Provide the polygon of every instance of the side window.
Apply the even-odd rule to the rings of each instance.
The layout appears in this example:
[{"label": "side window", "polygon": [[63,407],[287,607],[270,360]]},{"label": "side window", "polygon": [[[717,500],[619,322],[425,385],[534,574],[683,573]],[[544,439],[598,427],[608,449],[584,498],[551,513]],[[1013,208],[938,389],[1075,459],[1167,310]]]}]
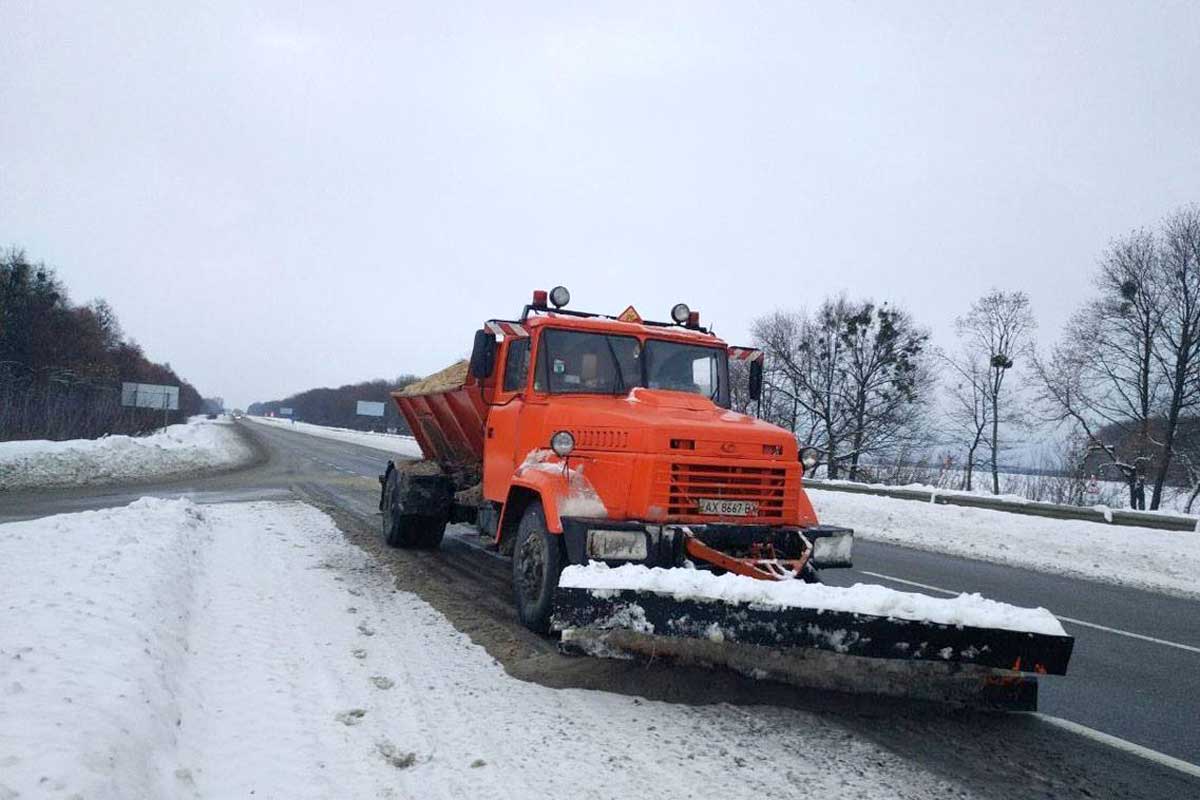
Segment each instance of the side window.
[{"label": "side window", "polygon": [[524,389],[528,372],[530,357],[529,347],[530,341],[527,336],[511,343],[508,348],[503,383],[503,390],[507,392],[518,392]]}]

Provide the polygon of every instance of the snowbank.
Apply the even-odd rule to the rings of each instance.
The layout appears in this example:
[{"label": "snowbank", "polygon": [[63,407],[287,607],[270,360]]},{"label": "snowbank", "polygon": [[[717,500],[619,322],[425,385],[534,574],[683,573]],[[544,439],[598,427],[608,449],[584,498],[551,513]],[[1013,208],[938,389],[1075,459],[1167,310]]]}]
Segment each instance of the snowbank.
[{"label": "snowbank", "polygon": [[1115,527],[1102,523],[1018,515],[992,510],[914,502],[892,498],[808,488],[807,492],[821,521],[855,528],[856,537],[1009,565],[1192,597],[1200,597],[1200,534],[1133,527]]},{"label": "snowbank", "polygon": [[883,586],[860,584],[845,588],[793,581],[771,582],[730,574],[718,575],[702,570],[671,570],[627,564],[614,568],[594,562],[585,566],[567,566],[560,577],[560,586],[605,592],[617,590],[644,591],[670,595],[674,598],[783,607],[800,607],[953,625],[1003,629],[1053,635],[1067,635],[1058,620],[1045,608],[1028,609],[993,601],[976,594],[963,594],[953,598],[937,598],[915,593],[897,591]]},{"label": "snowbank", "polygon": [[[885,491],[894,490],[905,490],[928,493],[932,496],[945,497],[978,497],[1016,505],[1026,505],[1037,502],[1056,503],[1059,493],[1049,491],[1048,485],[1059,484],[1064,488],[1075,479],[1058,476],[1000,472],[1003,492],[997,495],[990,491],[990,475],[979,474],[975,488],[969,491],[944,485],[950,482],[959,483],[962,479],[958,471],[943,476],[944,480],[940,484],[916,482],[889,484],[818,477],[825,470],[821,469],[815,477],[819,484]],[[1097,490],[1091,497],[1090,504],[1083,507],[1099,510],[1128,510],[1128,485],[1120,481],[1096,480],[1094,484]],[[1200,521],[1200,516],[1185,511],[1190,490],[1185,487],[1164,486],[1161,508],[1156,510],[1143,510],[1138,513],[1156,514],[1167,516],[1188,516]],[[1035,492],[1033,497],[1018,492]]]},{"label": "snowbank", "polygon": [[509,677],[495,660],[415,595],[394,590],[394,577],[369,554],[348,544],[327,516],[298,502],[194,506],[189,502],[142,499],[128,507],[0,525],[0,644],[0,798],[55,796],[104,797],[635,797],[652,785],[656,797],[902,797],[961,796],[958,788],[845,729],[834,719],[788,708],[673,705],[595,691],[555,690]]},{"label": "snowbank", "polygon": [[0,797],[66,796],[139,797],[165,796],[155,755],[177,739],[179,674],[187,655],[187,622],[199,560],[197,551],[211,535],[201,510],[189,502],[142,499],[126,508],[52,517],[0,526],[0,608],[6,621],[0,625],[0,722]]},{"label": "snowbank", "polygon": [[253,457],[253,451],[226,420],[209,421],[198,417],[188,423],[173,425],[144,437],[109,436],[93,440],[85,439],[61,441],[40,440],[0,442],[0,490],[71,486],[86,484],[104,484],[164,478],[200,470],[228,467],[247,462]]},{"label": "snowbank", "polygon": [[404,435],[368,432],[342,428],[324,426],[302,422],[293,422],[287,419],[254,416],[246,418],[254,422],[270,425],[314,436],[341,441],[375,449],[409,458],[420,459],[424,457],[414,437]]}]

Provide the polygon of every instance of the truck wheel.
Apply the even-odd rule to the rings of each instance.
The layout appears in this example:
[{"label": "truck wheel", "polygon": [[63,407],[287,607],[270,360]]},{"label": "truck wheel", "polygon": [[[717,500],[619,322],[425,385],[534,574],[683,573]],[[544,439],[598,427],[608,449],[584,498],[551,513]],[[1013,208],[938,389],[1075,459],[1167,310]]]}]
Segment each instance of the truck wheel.
[{"label": "truck wheel", "polygon": [[[434,549],[440,546],[448,518],[443,515],[411,512],[416,509],[425,512],[447,504],[439,502],[438,491],[434,491],[434,499],[430,499],[431,490],[428,483],[414,482],[411,476],[399,469],[391,469],[385,476],[382,502],[382,534],[387,544],[393,547]],[[444,494],[446,488],[438,484],[437,489]]]},{"label": "truck wheel", "polygon": [[416,538],[416,547],[428,549],[438,549],[442,541],[447,523],[445,519],[425,517],[418,520],[416,526],[419,532]]},{"label": "truck wheel", "polygon": [[515,599],[520,620],[529,629],[543,634],[548,632],[553,608],[553,598],[565,560],[560,536],[550,533],[547,529],[543,507],[539,501],[533,501],[525,510],[517,531],[513,556],[513,579]]},{"label": "truck wheel", "polygon": [[392,547],[411,546],[408,541],[411,536],[411,521],[403,515],[401,504],[402,491],[399,478],[399,471],[390,468],[385,474],[381,500],[382,519],[381,530],[385,542]]}]

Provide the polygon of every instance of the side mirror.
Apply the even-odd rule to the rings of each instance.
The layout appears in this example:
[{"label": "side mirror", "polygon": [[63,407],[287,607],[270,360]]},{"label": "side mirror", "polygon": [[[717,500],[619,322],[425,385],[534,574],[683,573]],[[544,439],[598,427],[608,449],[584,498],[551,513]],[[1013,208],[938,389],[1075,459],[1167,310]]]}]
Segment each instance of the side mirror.
[{"label": "side mirror", "polygon": [[757,402],[761,396],[763,376],[763,363],[761,359],[756,359],[750,362],[749,369],[749,394],[752,401]]},{"label": "side mirror", "polygon": [[481,381],[485,379],[491,375],[495,365],[496,347],[496,341],[494,335],[490,332],[483,329],[476,331],[469,367],[471,375]]}]

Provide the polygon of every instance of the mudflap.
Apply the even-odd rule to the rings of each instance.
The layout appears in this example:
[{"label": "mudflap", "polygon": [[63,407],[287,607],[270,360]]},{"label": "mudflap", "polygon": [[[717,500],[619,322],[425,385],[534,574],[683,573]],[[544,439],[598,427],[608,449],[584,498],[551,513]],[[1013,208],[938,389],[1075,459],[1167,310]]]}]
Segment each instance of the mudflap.
[{"label": "mudflap", "polygon": [[562,632],[564,648],[595,655],[634,654],[730,668],[746,674],[814,688],[934,700],[964,705],[1026,710],[1036,708],[1037,674],[1065,674],[1073,645],[1073,637],[942,624],[807,608],[683,599],[652,592],[558,588],[551,628]]},{"label": "mudflap", "polygon": [[379,511],[384,511],[387,500],[387,481],[391,474],[395,469],[394,461],[388,460],[384,473],[377,477],[380,484],[380,497],[378,505]]}]

